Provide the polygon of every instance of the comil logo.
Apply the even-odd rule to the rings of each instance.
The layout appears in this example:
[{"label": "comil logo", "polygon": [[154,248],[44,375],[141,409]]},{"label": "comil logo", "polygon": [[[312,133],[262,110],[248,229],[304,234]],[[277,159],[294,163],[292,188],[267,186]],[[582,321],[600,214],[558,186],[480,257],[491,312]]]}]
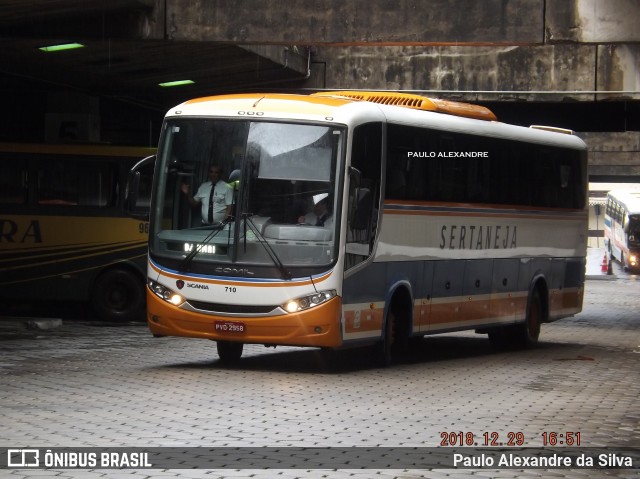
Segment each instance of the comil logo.
[{"label": "comil logo", "polygon": [[39,454],[39,449],[7,449],[7,463],[8,467],[39,467],[40,463]]}]

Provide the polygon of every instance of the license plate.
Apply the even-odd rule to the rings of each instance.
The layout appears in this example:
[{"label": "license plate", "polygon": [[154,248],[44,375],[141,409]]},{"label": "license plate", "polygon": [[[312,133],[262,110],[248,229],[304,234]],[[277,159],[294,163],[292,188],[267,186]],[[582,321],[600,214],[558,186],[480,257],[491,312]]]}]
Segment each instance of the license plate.
[{"label": "license plate", "polygon": [[244,322],[230,321],[215,321],[215,331],[222,333],[243,333],[246,331]]}]

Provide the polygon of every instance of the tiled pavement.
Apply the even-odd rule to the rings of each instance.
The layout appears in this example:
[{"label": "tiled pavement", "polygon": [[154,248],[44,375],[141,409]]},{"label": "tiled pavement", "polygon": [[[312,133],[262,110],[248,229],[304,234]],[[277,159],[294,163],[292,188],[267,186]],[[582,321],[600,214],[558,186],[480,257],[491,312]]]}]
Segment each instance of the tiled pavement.
[{"label": "tiled pavement", "polygon": [[[526,446],[540,447],[543,432],[581,432],[581,447],[640,447],[640,278],[616,275],[611,281],[588,280],[584,309],[580,315],[544,326],[539,347],[531,351],[493,352],[485,336],[466,333],[426,338],[407,362],[385,369],[371,368],[362,350],[342,355],[343,365],[334,370],[323,369],[321,358],[313,349],[246,347],[240,367],[229,368],[219,365],[213,342],[176,338],[153,339],[143,324],[114,325],[76,321],[48,331],[0,327],[0,447],[184,447],[188,446],[297,447],[434,447],[440,444],[443,432],[497,432],[502,440],[510,432],[523,432]],[[640,477],[638,469],[468,470],[462,469],[410,470],[313,470],[295,469],[273,470],[242,469],[214,470],[130,470],[0,469],[0,477],[119,478],[141,477],[310,478],[408,478]]]}]

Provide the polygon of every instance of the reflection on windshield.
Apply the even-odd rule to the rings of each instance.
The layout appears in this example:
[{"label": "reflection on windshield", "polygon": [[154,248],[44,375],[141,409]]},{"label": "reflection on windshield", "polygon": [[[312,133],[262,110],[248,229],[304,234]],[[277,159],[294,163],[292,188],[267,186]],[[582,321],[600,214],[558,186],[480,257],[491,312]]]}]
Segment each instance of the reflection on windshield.
[{"label": "reflection on windshield", "polygon": [[[342,130],[327,126],[243,121],[194,119],[177,121],[167,124],[161,143],[157,168],[154,209],[152,213],[152,231],[151,254],[180,261],[189,256],[189,263],[235,263],[270,266],[281,264],[278,268],[327,266],[336,259],[335,241],[338,221],[334,221],[333,214],[337,210],[336,177],[342,144]],[[209,224],[205,216],[211,203],[212,208],[224,209],[231,202],[230,211],[234,218],[227,224]],[[221,167],[223,184],[211,185],[218,179],[211,176],[210,166]]]}]

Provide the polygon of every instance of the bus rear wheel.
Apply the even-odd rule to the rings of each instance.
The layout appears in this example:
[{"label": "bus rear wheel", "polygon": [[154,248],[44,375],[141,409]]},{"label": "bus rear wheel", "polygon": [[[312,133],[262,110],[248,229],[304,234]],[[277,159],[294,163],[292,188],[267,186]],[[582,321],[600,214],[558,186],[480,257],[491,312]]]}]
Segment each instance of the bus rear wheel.
[{"label": "bus rear wheel", "polygon": [[243,352],[243,348],[244,344],[240,342],[224,341],[217,341],[216,344],[218,354],[220,361],[226,364],[230,364],[238,362],[241,357]]},{"label": "bus rear wheel", "polygon": [[91,297],[93,309],[102,320],[109,321],[126,322],[144,319],[145,310],[145,287],[143,279],[134,273],[123,269],[114,269],[103,272],[99,275],[94,284]]},{"label": "bus rear wheel", "polygon": [[487,332],[491,345],[494,349],[501,350],[525,348],[529,348],[537,345],[541,329],[541,325],[544,321],[544,308],[541,296],[537,287],[531,294],[528,301],[525,320],[523,323],[497,327],[493,328]]},{"label": "bus rear wheel", "polygon": [[517,346],[527,348],[537,345],[541,328],[541,325],[544,321],[544,310],[542,301],[539,290],[536,288],[532,292],[527,305],[526,318],[524,323],[512,326],[513,330],[512,336]]}]

